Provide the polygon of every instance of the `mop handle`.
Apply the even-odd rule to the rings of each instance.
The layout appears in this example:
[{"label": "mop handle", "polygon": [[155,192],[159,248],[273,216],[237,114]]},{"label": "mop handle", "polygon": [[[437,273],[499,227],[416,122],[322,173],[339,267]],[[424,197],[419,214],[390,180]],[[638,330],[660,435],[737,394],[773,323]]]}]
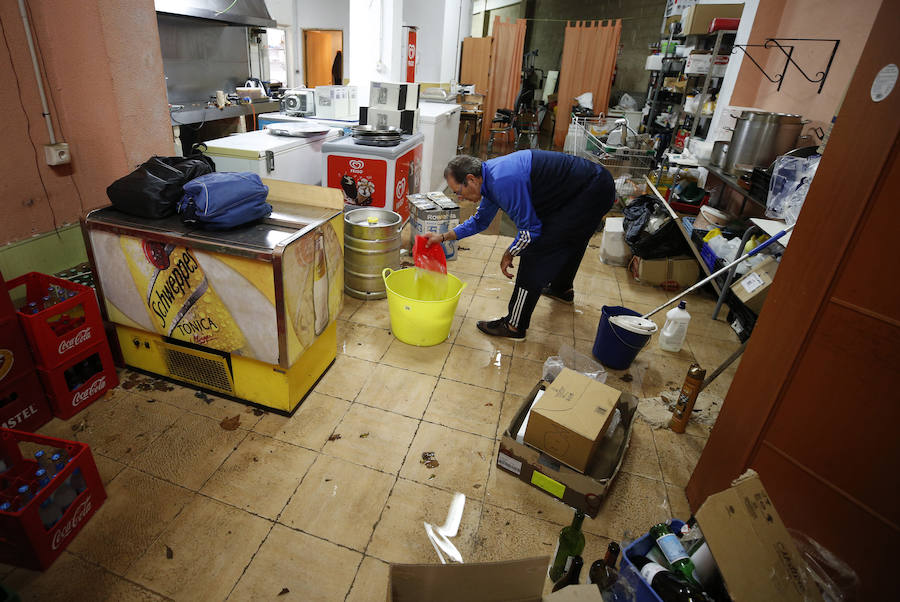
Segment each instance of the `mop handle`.
[{"label": "mop handle", "polygon": [[771,244],[792,230],[795,225],[790,225],[756,247],[687,289],[677,296],[669,300],[653,310],[642,316],[642,318],[647,318],[681,299],[690,293],[712,280],[716,277],[726,272],[737,264],[758,253]]}]

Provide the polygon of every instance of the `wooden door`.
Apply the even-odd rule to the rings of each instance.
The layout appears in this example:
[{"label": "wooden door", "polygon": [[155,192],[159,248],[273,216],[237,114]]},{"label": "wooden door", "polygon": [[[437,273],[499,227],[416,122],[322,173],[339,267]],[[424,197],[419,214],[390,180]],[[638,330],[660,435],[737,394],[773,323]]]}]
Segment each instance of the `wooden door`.
[{"label": "wooden door", "polygon": [[333,84],[332,69],[338,52],[342,53],[343,32],[339,30],[304,30],[304,76],[306,88],[313,88],[317,86]]},{"label": "wooden door", "polygon": [[710,494],[723,489],[749,466],[757,470],[786,525],[810,536],[853,567],[861,579],[860,601],[895,598],[896,541],[900,538],[900,447],[896,430],[900,422],[900,257],[897,240],[898,220],[897,184],[900,180],[900,84],[881,102],[872,101],[871,90],[876,75],[886,64],[900,64],[895,28],[900,19],[900,3],[884,2],[874,24],[791,241],[714,430],[686,489],[693,510]]},{"label": "wooden door", "polygon": [[487,95],[489,88],[489,74],[493,37],[476,38],[468,37],[463,40],[460,79],[460,84],[475,84],[476,93]]}]

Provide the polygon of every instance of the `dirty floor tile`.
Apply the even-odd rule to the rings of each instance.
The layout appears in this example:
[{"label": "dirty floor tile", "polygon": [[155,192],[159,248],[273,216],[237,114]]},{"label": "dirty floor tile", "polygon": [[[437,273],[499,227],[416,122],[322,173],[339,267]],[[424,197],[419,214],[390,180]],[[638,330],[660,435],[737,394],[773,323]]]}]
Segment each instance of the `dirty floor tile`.
[{"label": "dirty floor tile", "polygon": [[125,576],[171,598],[189,600],[223,600],[237,581],[273,525],[266,520],[202,496],[196,496],[131,568]]},{"label": "dirty floor tile", "polygon": [[202,488],[201,493],[250,512],[274,520],[285,506],[305,474],[316,458],[317,453],[268,437],[252,433],[242,441],[238,447],[210,478]]},{"label": "dirty floor tile", "polygon": [[218,421],[191,413],[185,413],[177,423],[164,433],[143,452],[129,463],[133,467],[192,490],[198,490],[247,435],[242,429],[225,430]]},{"label": "dirty floor tile", "polygon": [[125,464],[111,459],[96,453],[92,453],[92,456],[97,467],[103,486],[107,487],[112,480],[125,468]]},{"label": "dirty floor tile", "polygon": [[337,333],[338,341],[338,352],[361,359],[375,362],[379,361],[394,338],[388,330],[353,322],[338,321]]},{"label": "dirty floor tile", "polygon": [[67,602],[74,600],[92,600],[138,602],[164,601],[164,597],[137,584],[116,575],[69,552],[64,552],[50,568],[44,572],[16,569],[4,580],[4,585],[16,592],[24,601]]},{"label": "dirty floor tile", "polygon": [[429,347],[420,347],[407,344],[395,339],[382,359],[383,364],[433,376],[439,376],[452,346],[447,342]]},{"label": "dirty floor tile", "polygon": [[666,488],[670,507],[671,509],[672,517],[686,521],[692,514],[689,503],[685,494],[684,488],[669,484],[666,484]]},{"label": "dirty floor tile", "polygon": [[659,459],[650,426],[641,420],[636,418],[633,424],[629,446],[624,457],[621,469],[630,473],[662,481],[662,475]]},{"label": "dirty floor tile", "polygon": [[378,365],[374,370],[371,377],[357,398],[357,402],[415,418],[421,418],[437,382],[437,377],[423,374],[400,368],[383,365]]},{"label": "dirty floor tile", "polygon": [[106,489],[107,498],[98,511],[72,541],[68,548],[72,552],[89,561],[98,564],[121,576],[144,552],[182,509],[195,495],[190,491],[127,467]]},{"label": "dirty floor tile", "polygon": [[528,395],[542,377],[543,369],[543,362],[541,362],[514,357],[511,363],[505,392],[523,396]]},{"label": "dirty floor tile", "polygon": [[400,469],[418,425],[417,421],[404,416],[358,404],[354,404],[335,429],[332,439],[327,441],[322,451],[326,454],[382,471],[396,474]]},{"label": "dirty floor tile", "polygon": [[499,351],[488,352],[454,345],[448,357],[441,376],[446,379],[479,386],[502,392],[504,390],[512,358]]},{"label": "dirty floor tile", "polygon": [[[484,493],[494,446],[494,440],[447,428],[439,425],[423,422],[418,429],[400,474],[401,477],[436,487],[464,493],[470,498],[481,499]],[[433,454],[434,461],[426,460],[425,454]],[[437,465],[429,466],[436,460]]]},{"label": "dirty floor tile", "polygon": [[228,599],[236,601],[251,600],[292,600],[316,602],[328,602],[344,599],[350,588],[361,560],[361,554],[280,525],[275,525]]},{"label": "dirty floor tile", "polygon": [[353,401],[363,387],[376,364],[349,356],[340,354],[321,380],[315,387],[314,392]]},{"label": "dirty floor tile", "polygon": [[[424,531],[423,522],[439,525],[444,524],[453,496],[450,492],[399,478],[393,489],[366,553],[387,562],[406,563],[425,563],[432,564],[440,562]],[[460,552],[464,561],[473,556],[475,537],[481,511],[481,504],[478,500],[466,499],[458,535],[451,540]]]},{"label": "dirty floor tile", "polygon": [[644,533],[652,526],[671,517],[671,512],[668,506],[665,484],[660,481],[650,479],[620,471],[616,477],[601,504],[600,510],[596,518],[590,521],[585,520],[584,531],[609,537],[617,541],[625,539],[633,539]]},{"label": "dirty floor tile", "polygon": [[280,517],[279,522],[346,547],[360,551],[364,551],[395,481],[394,476],[336,458],[320,455]]},{"label": "dirty floor tile", "polygon": [[370,556],[365,556],[361,564],[346,602],[369,602],[383,598],[387,589],[389,574],[389,564]]},{"label": "dirty floor tile", "polygon": [[445,379],[441,379],[434,390],[424,416],[425,420],[453,428],[489,437],[494,436],[504,394],[496,391]]},{"label": "dirty floor tile", "polygon": [[249,429],[259,420],[252,408],[244,404],[183,386],[175,385],[172,391],[156,395],[155,399],[175,406],[193,413],[205,416],[219,421],[236,415],[240,415],[240,428]]},{"label": "dirty floor tile", "polygon": [[263,417],[253,431],[290,443],[318,451],[322,448],[352,403],[345,400],[313,392],[303,402],[291,418],[270,413]]},{"label": "dirty floor tile", "polygon": [[360,307],[355,311],[349,319],[349,321],[372,327],[383,329],[390,329],[390,316],[388,306],[386,299],[380,300],[370,300],[364,301]]},{"label": "dirty floor tile", "polygon": [[666,482],[681,487],[686,486],[706,443],[705,439],[685,434],[678,434],[666,428],[653,430],[653,436],[660,460],[663,476]]},{"label": "dirty floor tile", "polygon": [[493,337],[482,332],[478,329],[476,324],[478,320],[467,316],[462,322],[454,343],[456,345],[489,352],[500,351],[506,355],[512,356],[514,347],[514,342],[510,339],[499,337]]}]

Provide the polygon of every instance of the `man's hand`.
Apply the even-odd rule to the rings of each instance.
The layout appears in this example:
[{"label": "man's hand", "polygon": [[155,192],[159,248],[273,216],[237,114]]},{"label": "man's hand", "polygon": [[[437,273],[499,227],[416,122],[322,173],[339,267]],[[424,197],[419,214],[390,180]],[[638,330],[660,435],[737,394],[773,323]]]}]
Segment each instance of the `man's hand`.
[{"label": "man's hand", "polygon": [[423,235],[425,236],[426,242],[425,247],[428,248],[435,244],[441,244],[443,240],[443,235],[436,233],[427,233]]},{"label": "man's hand", "polygon": [[513,257],[509,251],[510,250],[506,250],[503,255],[500,263],[501,271],[507,278],[512,279],[513,275],[509,270],[510,268],[514,268],[513,263]]}]

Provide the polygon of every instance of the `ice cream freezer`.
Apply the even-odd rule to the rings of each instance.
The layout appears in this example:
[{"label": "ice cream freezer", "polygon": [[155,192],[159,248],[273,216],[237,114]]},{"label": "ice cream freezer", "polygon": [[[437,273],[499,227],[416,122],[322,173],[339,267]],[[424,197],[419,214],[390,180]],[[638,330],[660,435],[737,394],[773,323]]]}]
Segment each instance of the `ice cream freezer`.
[{"label": "ice cream freezer", "polygon": [[346,134],[350,133],[351,128],[359,123],[358,118],[346,119],[334,119],[322,118],[314,116],[300,116],[290,115],[283,113],[265,113],[258,116],[258,123],[260,128],[275,123],[316,123],[340,129]]},{"label": "ice cream freezer", "polygon": [[280,136],[271,134],[266,129],[238,134],[205,142],[206,150],[203,152],[214,160],[217,171],[251,172],[257,174],[261,177],[303,184],[318,185],[322,183],[321,172],[321,155],[323,145],[344,135],[341,129],[321,126],[325,133],[309,137]]},{"label": "ice cream freezer", "polygon": [[109,207],[92,211],[81,221],[86,244],[97,279],[97,289],[105,319],[114,326],[125,365],[286,414],[291,414],[336,358],[336,320],[343,300],[343,197],[335,190],[267,180],[273,214],[260,222],[227,231],[209,231],[186,226],[178,216],[155,220],[130,216]]},{"label": "ice cream freezer", "polygon": [[323,185],[341,190],[347,210],[365,207],[385,208],[400,214],[403,220],[409,218],[407,195],[420,192],[424,135],[420,132],[408,136],[404,135],[400,143],[394,146],[381,147],[358,144],[349,136],[325,143],[322,148]]}]

